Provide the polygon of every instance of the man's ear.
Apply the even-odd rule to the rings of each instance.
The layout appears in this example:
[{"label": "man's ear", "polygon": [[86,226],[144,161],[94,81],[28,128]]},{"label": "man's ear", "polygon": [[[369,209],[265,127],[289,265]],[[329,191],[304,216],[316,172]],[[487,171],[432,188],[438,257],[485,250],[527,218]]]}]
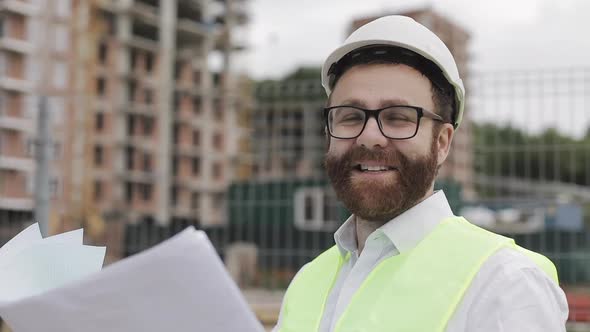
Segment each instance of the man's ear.
[{"label": "man's ear", "polygon": [[442,165],[447,158],[450,151],[450,149],[454,135],[454,127],[448,123],[444,123],[439,131],[437,139],[437,163],[439,166]]}]

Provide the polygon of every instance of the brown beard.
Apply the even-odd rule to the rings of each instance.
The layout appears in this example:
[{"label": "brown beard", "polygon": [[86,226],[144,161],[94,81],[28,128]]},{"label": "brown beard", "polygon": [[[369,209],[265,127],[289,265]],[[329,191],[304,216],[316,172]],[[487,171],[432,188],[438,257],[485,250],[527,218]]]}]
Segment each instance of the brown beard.
[{"label": "brown beard", "polygon": [[[411,160],[397,150],[375,149],[370,150],[362,146],[355,146],[341,156],[326,155],[324,164],[337,196],[352,214],[365,220],[384,223],[394,218],[420,202],[431,187],[436,176],[438,168],[437,161],[437,141],[433,138],[429,155]],[[396,167],[389,178],[395,178],[392,180],[383,181],[369,180],[359,183],[353,179],[352,173],[360,161],[375,161],[381,164]]]}]

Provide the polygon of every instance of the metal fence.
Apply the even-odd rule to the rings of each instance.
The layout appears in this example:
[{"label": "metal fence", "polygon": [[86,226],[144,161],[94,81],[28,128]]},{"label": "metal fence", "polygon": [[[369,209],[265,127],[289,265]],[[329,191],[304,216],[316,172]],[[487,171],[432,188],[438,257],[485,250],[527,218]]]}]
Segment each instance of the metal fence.
[{"label": "metal fence", "polygon": [[570,321],[590,321],[590,207],[590,68],[567,68],[493,73],[477,73],[470,82],[469,109],[475,124],[474,133],[475,186],[478,196],[476,201],[470,202],[464,213],[473,215],[472,222],[478,222],[498,232],[511,236],[522,246],[542,253],[549,257],[557,266],[562,286],[566,291],[570,308]]}]

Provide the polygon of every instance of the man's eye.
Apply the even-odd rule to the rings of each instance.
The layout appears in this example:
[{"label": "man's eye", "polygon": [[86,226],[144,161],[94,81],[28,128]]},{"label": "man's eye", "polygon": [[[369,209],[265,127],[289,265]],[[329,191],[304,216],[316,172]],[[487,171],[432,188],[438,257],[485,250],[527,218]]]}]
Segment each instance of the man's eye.
[{"label": "man's eye", "polygon": [[357,114],[352,114],[354,115],[348,115],[343,117],[342,120],[343,121],[358,121],[362,120],[362,116],[361,116]]},{"label": "man's eye", "polygon": [[392,114],[384,117],[384,121],[389,122],[415,122],[415,120],[413,117],[407,116],[403,114]]},{"label": "man's eye", "polygon": [[409,121],[409,118],[406,117],[401,115],[393,115],[386,117],[387,122],[388,121]]},{"label": "man's eye", "polygon": [[348,117],[344,117],[337,120],[336,123],[342,125],[356,125],[362,123],[362,117],[358,116],[346,116]]}]

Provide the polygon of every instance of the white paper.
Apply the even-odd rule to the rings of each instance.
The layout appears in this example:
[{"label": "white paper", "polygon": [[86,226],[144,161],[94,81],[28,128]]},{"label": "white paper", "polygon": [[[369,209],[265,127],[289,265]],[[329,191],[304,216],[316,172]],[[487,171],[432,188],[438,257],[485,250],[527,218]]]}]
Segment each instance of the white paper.
[{"label": "white paper", "polygon": [[70,244],[66,243],[56,243],[49,241],[43,241],[37,245],[28,247],[5,259],[0,260],[0,301],[9,302],[41,293],[87,276],[101,270],[105,254],[105,248]]},{"label": "white paper", "polygon": [[83,244],[83,229],[75,230],[55,235],[45,238],[42,237],[38,223],[34,223],[26,228],[5,244],[0,249],[0,263],[5,260],[9,259],[9,257],[16,255],[24,249],[35,246],[41,243],[65,243],[81,245]]},{"label": "white paper", "polygon": [[209,332],[242,331],[264,331],[242,296],[240,291],[228,274],[204,232],[198,231],[191,227],[172,238],[146,251],[111,265],[98,272],[84,278],[36,295],[10,302],[0,302],[0,316],[17,332],[37,332],[41,331],[62,332],[120,332],[205,331]]},{"label": "white paper", "polygon": [[0,250],[0,301],[9,302],[44,292],[101,270],[105,253],[105,247],[97,247],[83,246],[83,230],[81,229],[56,235],[46,238],[41,237],[39,226],[36,222],[25,229],[4,245]]},{"label": "white paper", "polygon": [[4,258],[17,253],[21,250],[29,246],[31,246],[41,241],[42,239],[38,223],[34,223],[26,228],[5,244],[0,248],[0,258]]},{"label": "white paper", "polygon": [[44,239],[44,242],[73,244],[82,245],[83,243],[83,229],[79,229],[51,236]]}]

